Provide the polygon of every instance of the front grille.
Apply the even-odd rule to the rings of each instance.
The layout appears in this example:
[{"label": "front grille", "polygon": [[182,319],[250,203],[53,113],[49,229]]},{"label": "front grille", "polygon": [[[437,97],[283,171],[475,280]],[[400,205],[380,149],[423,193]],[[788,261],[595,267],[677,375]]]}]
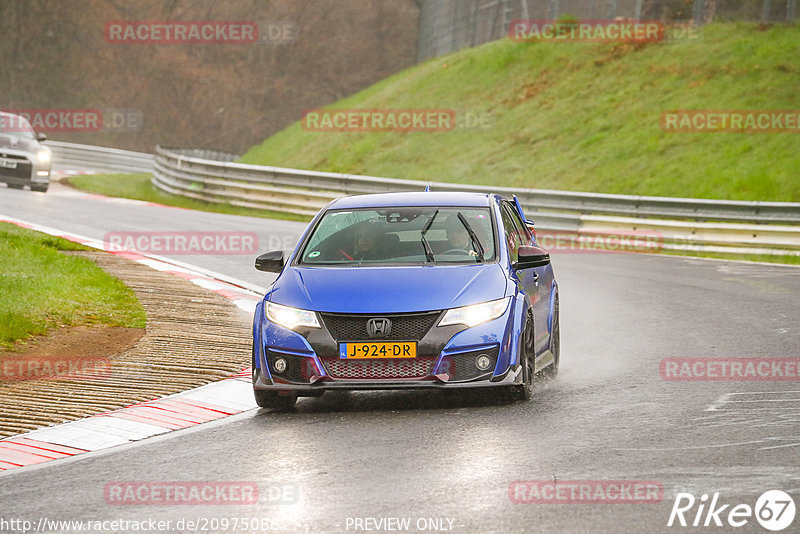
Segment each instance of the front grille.
[{"label": "front grille", "polygon": [[371,339],[367,332],[367,323],[370,318],[388,318],[391,322],[391,333],[387,336],[375,339],[420,341],[435,323],[441,313],[440,311],[409,314],[388,314],[384,315],[368,314],[352,315],[321,313],[322,320],[334,339],[342,341],[362,341]]},{"label": "front grille", "polygon": [[329,377],[341,379],[390,379],[413,378],[423,378],[431,374],[436,361],[435,357],[420,357],[411,359],[377,359],[353,360],[334,358],[321,358]]},{"label": "front grille", "polygon": [[15,168],[0,167],[0,175],[8,177],[30,178],[32,173],[32,166],[30,162],[24,161],[20,161]]}]

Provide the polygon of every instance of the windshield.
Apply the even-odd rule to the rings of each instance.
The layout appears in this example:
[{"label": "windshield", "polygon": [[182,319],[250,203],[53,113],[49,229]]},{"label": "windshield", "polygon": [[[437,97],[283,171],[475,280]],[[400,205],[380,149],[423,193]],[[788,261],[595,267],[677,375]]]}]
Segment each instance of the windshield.
[{"label": "windshield", "polygon": [[314,229],[303,248],[299,264],[344,266],[377,265],[459,263],[471,264],[492,261],[495,257],[495,240],[489,208],[423,206],[425,207],[400,207],[346,210],[333,210],[326,212]]},{"label": "windshield", "polygon": [[22,116],[10,114],[0,114],[0,135],[5,134],[31,139],[35,139],[35,134],[29,122]]}]

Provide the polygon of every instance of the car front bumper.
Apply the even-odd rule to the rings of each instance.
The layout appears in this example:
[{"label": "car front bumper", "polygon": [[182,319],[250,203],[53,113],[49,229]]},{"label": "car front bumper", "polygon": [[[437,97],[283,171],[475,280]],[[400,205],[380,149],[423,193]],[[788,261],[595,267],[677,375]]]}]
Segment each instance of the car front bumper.
[{"label": "car front bumper", "polygon": [[[431,327],[418,342],[419,354],[416,359],[402,359],[351,360],[339,358],[338,343],[323,320],[322,328],[298,332],[286,329],[267,320],[263,314],[263,302],[257,306],[254,324],[253,387],[257,390],[273,390],[312,394],[316,391],[333,390],[430,389],[446,389],[503,386],[519,383],[521,371],[517,361],[519,330],[515,307],[512,303],[501,317],[473,327]],[[477,365],[478,356],[489,356],[491,365],[482,371]],[[287,362],[286,369],[280,373],[276,372],[274,364],[279,357]]]},{"label": "car front bumper", "polygon": [[17,185],[30,185],[45,186],[50,184],[52,162],[43,163],[36,158],[35,154],[23,151],[15,150],[8,148],[0,148],[0,152],[5,156],[1,159],[17,164],[14,168],[9,168],[5,166],[0,166],[0,182]]}]

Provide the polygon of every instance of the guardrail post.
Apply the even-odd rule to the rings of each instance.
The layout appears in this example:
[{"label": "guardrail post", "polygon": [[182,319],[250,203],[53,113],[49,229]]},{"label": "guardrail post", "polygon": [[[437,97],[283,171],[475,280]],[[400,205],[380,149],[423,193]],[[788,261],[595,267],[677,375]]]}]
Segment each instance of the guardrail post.
[{"label": "guardrail post", "polygon": [[550,14],[549,16],[551,20],[556,20],[558,16],[559,7],[558,0],[550,0]]},{"label": "guardrail post", "polygon": [[771,0],[763,0],[761,17],[761,21],[765,23],[769,21],[771,17]]},{"label": "guardrail post", "polygon": [[693,9],[693,20],[695,26],[699,26],[703,25],[703,17],[705,5],[705,0],[694,0]]},{"label": "guardrail post", "polygon": [[609,7],[608,18],[610,19],[614,19],[616,15],[617,5],[617,0],[611,0]]}]

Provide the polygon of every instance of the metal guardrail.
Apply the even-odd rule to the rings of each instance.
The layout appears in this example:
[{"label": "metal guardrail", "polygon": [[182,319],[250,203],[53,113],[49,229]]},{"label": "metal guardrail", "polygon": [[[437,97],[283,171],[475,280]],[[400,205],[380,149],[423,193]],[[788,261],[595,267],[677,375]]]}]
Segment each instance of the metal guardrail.
[{"label": "metal guardrail", "polygon": [[735,201],[618,195],[430,182],[302,170],[245,164],[223,161],[194,157],[195,152],[182,149],[157,147],[153,180],[155,186],[164,191],[205,201],[311,216],[332,199],[346,195],[404,191],[421,191],[428,185],[435,191],[497,192],[506,196],[517,195],[527,215],[542,229],[583,233],[624,232],[650,232],[662,235],[665,248],[685,250],[730,251],[775,254],[800,254],[800,203]]},{"label": "metal guardrail", "polygon": [[51,148],[54,169],[87,169],[103,171],[140,172],[152,172],[154,156],[150,154],[96,146],[68,143],[57,141],[45,141],[45,145]]},{"label": "metal guardrail", "polygon": [[618,232],[647,232],[660,234],[665,249],[775,254],[800,254],[800,203],[736,201],[617,195],[417,181],[234,163],[235,155],[212,150],[157,147],[155,155],[114,149],[49,141],[56,165],[69,168],[153,173],[152,184],[162,191],[209,202],[311,216],[332,199],[346,195],[406,191],[422,191],[428,184],[435,191],[497,192],[506,196],[517,195],[527,215],[540,229],[584,234]]}]

